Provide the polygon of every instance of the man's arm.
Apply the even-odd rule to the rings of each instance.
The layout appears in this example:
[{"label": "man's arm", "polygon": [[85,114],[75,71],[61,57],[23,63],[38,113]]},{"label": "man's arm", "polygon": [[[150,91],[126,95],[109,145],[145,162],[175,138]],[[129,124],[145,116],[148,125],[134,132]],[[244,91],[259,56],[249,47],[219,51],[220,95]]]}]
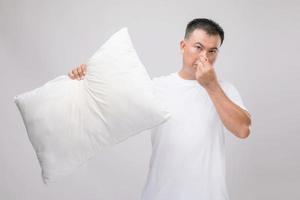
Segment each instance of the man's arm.
[{"label": "man's arm", "polygon": [[250,133],[251,121],[251,116],[248,112],[237,105],[232,101],[228,98],[221,87],[218,82],[214,82],[216,83],[211,85],[210,86],[205,88],[209,95],[225,127],[229,130],[235,135],[240,138],[244,138],[248,137]]},{"label": "man's arm", "polygon": [[211,63],[209,63],[207,58],[200,56],[199,60],[197,60],[201,62],[197,62],[195,75],[198,82],[205,88],[209,95],[225,127],[231,132],[235,135],[240,138],[246,138],[250,133],[251,121],[251,117],[249,113],[237,105],[228,98],[221,87],[217,79],[216,74],[214,68]]}]

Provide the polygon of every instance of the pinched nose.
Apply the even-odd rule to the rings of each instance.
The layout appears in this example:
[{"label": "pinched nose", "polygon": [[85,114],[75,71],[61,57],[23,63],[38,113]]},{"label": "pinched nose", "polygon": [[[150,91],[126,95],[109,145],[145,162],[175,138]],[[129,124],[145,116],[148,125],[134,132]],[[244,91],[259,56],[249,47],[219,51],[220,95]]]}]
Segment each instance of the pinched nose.
[{"label": "pinched nose", "polygon": [[201,51],[203,52],[200,52],[198,59],[199,59],[203,61],[207,61],[208,59],[206,55],[205,51]]}]

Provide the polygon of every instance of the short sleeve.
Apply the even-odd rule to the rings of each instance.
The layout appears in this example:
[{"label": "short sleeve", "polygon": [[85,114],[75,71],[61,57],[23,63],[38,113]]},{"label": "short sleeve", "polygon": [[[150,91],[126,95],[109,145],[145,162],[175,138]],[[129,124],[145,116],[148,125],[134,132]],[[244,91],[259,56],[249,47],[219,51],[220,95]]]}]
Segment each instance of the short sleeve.
[{"label": "short sleeve", "polygon": [[231,83],[227,82],[226,81],[224,85],[223,83],[223,89],[228,98],[240,107],[245,110],[249,112],[249,111],[244,104],[244,103],[240,94],[236,87]]}]

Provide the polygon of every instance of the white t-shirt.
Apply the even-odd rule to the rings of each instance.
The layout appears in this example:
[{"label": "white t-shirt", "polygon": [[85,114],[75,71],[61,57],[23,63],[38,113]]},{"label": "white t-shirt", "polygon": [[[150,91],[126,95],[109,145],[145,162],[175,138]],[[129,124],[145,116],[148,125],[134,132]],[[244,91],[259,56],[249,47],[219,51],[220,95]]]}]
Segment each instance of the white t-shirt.
[{"label": "white t-shirt", "polygon": [[[179,76],[178,72],[174,72],[168,75],[153,78],[157,93],[163,99],[171,114],[171,118],[161,125],[151,129],[152,155],[150,160],[148,176],[142,192],[142,200],[229,200],[226,184],[225,169],[225,159],[224,132],[226,128],[223,124],[216,111],[214,105],[205,89],[195,80],[186,80]],[[231,83],[218,80],[226,95],[235,103],[246,110],[238,91]]]}]

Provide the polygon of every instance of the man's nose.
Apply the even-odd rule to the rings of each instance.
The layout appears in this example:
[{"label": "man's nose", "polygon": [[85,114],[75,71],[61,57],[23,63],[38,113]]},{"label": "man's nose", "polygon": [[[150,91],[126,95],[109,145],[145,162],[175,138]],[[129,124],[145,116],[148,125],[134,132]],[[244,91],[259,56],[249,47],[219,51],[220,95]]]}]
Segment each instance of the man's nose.
[{"label": "man's nose", "polygon": [[204,50],[202,50],[199,54],[199,60],[201,56],[202,57],[205,59],[207,59],[207,52]]}]

